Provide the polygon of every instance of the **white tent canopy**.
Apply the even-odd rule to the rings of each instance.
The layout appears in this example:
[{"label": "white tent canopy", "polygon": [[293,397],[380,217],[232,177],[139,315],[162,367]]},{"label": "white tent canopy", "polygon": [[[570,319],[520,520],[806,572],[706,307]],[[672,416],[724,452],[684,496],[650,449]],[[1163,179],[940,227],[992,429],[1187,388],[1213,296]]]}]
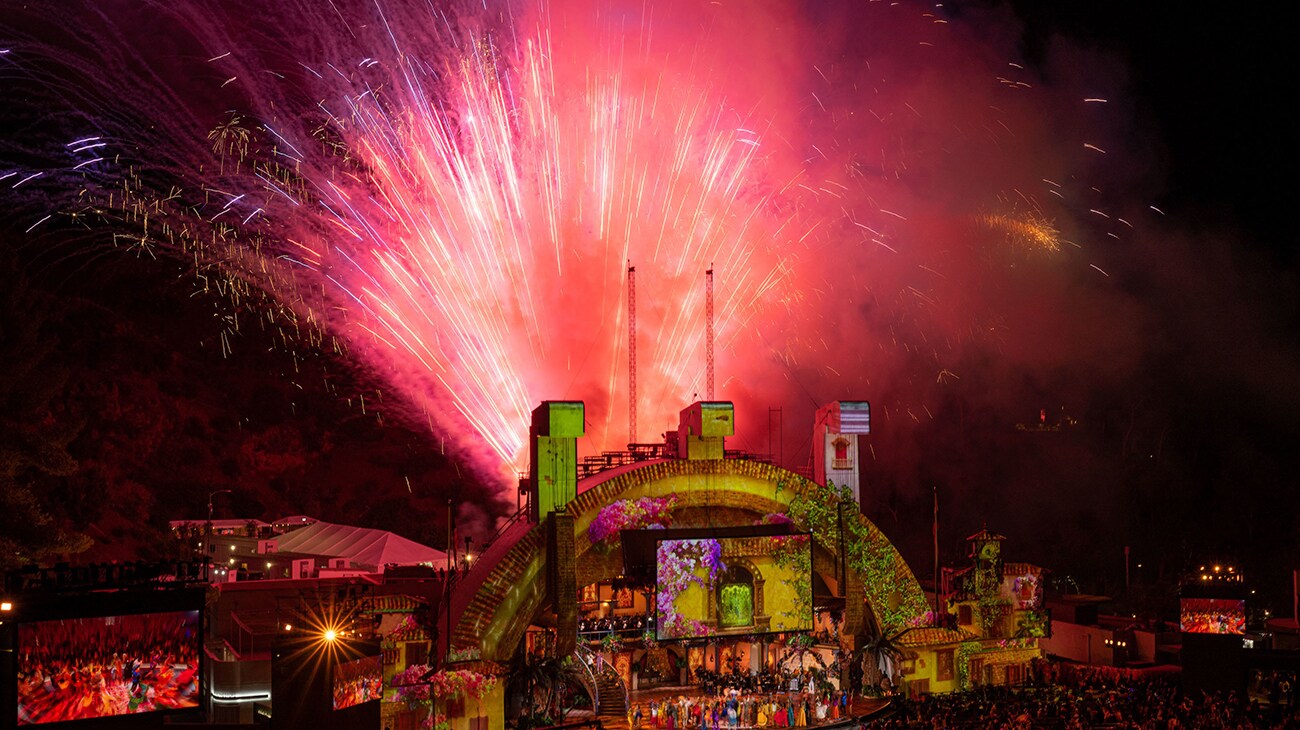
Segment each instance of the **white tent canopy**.
[{"label": "white tent canopy", "polygon": [[385,565],[413,565],[423,563],[438,567],[446,565],[446,553],[386,531],[321,522],[315,523],[275,538],[275,552],[346,558],[356,568],[382,570]]}]

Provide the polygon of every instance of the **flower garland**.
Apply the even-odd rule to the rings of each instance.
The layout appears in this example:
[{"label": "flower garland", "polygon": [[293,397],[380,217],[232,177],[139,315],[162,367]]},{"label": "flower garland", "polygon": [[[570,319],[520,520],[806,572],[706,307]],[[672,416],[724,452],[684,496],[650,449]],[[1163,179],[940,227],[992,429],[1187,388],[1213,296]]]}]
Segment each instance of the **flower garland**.
[{"label": "flower garland", "polygon": [[470,670],[442,670],[430,677],[431,693],[435,698],[454,697],[462,697],[474,699],[480,699],[493,689],[497,683],[497,678]]},{"label": "flower garland", "polygon": [[600,641],[602,650],[608,652],[616,654],[622,651],[624,645],[622,639],[617,635],[611,631],[604,636]]},{"label": "flower garland", "polygon": [[471,647],[463,649],[453,649],[448,652],[447,659],[449,663],[465,661],[475,661],[481,659],[481,653],[478,648]]},{"label": "flower garland", "polygon": [[[1038,576],[1031,574],[1025,574],[1014,579],[1014,593],[1021,609],[1035,609],[1039,607],[1042,599],[1041,586]],[[1021,598],[1022,593],[1025,588],[1029,589],[1031,597],[1026,600]]]},{"label": "flower garland", "polygon": [[392,680],[392,684],[396,690],[400,701],[422,703],[437,699],[457,697],[480,699],[493,689],[497,683],[497,678],[471,670],[440,670],[425,681],[420,680],[430,669],[427,665],[409,665],[406,670],[395,675]]},{"label": "flower garland", "polygon": [[611,548],[618,543],[621,531],[628,529],[666,528],[672,521],[672,512],[678,504],[678,496],[674,492],[664,497],[647,496],[636,500],[624,499],[609,503],[599,511],[588,527],[587,531],[588,537],[593,544],[604,547]]},{"label": "flower garland", "polygon": [[675,603],[679,595],[693,583],[707,590],[716,583],[718,575],[727,569],[721,560],[722,544],[716,539],[693,539],[689,540],[668,540],[660,543],[657,556],[658,574],[658,590],[656,598],[659,636],[665,638],[680,638],[711,635],[715,633],[713,629],[699,620],[684,617],[677,610]]}]

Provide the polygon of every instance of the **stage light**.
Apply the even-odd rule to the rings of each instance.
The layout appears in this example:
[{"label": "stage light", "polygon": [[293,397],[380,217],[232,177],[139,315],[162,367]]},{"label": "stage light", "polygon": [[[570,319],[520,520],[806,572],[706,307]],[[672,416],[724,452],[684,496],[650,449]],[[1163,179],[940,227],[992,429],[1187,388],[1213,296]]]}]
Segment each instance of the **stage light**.
[{"label": "stage light", "polygon": [[9,601],[0,602],[0,612],[9,612],[13,610],[13,603]]},{"label": "stage light", "polygon": [[293,628],[291,624],[286,623],[284,626],[284,631],[288,632],[292,630],[292,628]]},{"label": "stage light", "polygon": [[337,638],[337,632],[333,629],[326,629],[322,637],[328,642],[334,642]]}]

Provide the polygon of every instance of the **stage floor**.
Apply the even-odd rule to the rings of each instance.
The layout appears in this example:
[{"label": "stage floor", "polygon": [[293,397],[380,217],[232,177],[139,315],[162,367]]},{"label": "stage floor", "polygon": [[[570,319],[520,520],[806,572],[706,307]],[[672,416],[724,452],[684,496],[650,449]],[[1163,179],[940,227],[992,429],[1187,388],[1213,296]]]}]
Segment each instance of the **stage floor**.
[{"label": "stage floor", "polygon": [[[681,697],[703,696],[698,688],[693,686],[681,686],[679,687],[665,687],[631,692],[629,696],[630,707],[635,707],[640,703],[644,717],[641,723],[641,730],[652,730],[648,706],[652,700],[660,704]],[[827,721],[810,727],[827,727],[852,723],[856,719],[868,718],[884,711],[891,704],[888,698],[855,698],[850,707],[850,717]],[[611,718],[602,716],[600,720],[607,730],[629,730],[628,718]],[[722,730],[730,730],[728,726],[721,725]]]}]

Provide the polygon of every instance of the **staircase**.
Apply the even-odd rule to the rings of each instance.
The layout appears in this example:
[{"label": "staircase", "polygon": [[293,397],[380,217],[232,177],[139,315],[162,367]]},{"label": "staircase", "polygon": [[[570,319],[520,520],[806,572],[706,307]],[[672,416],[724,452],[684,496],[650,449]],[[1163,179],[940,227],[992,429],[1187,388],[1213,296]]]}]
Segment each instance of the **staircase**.
[{"label": "staircase", "polygon": [[610,666],[606,665],[603,670],[597,674],[596,682],[599,699],[598,704],[598,715],[602,717],[616,718],[620,720],[626,720],[628,709],[628,699],[626,689],[622,680]]},{"label": "staircase", "polygon": [[579,645],[575,653],[583,670],[580,674],[582,682],[592,696],[594,712],[598,716],[626,724],[629,705],[627,688],[621,678],[610,664],[598,661],[598,655],[587,647]]}]

